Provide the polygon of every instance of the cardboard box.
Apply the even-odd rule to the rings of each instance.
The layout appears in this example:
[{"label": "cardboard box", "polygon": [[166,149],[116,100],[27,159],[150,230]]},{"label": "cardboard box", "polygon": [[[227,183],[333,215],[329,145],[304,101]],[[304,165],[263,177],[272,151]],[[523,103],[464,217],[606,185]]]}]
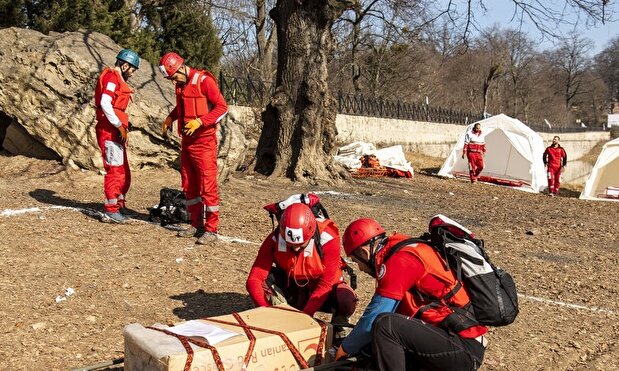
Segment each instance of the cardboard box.
[{"label": "cardboard box", "polygon": [[[295,370],[306,368],[326,361],[327,351],[331,347],[332,329],[330,324],[319,322],[303,313],[286,306],[270,307],[263,307],[242,312],[199,320],[201,322],[241,334],[210,346],[203,337],[193,337],[176,336],[137,324],[127,325],[124,329],[125,349],[124,364],[125,370],[186,370],[199,371],[222,370]],[[171,327],[156,324],[155,327],[165,331]],[[251,337],[255,338],[253,348],[250,353]],[[243,321],[247,326],[238,325]],[[220,361],[216,362],[217,355]]]}]

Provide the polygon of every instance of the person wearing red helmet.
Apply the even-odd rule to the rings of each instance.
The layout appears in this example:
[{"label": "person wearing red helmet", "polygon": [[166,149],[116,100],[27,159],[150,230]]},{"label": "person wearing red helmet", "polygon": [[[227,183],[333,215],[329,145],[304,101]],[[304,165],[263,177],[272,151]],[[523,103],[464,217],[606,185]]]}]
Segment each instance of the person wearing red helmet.
[{"label": "person wearing red helmet", "polygon": [[465,137],[462,158],[467,157],[469,165],[470,180],[472,184],[478,181],[477,180],[484,167],[484,156],[486,152],[485,140],[485,136],[482,132],[480,123],[475,123],[470,131],[465,134]]},{"label": "person wearing red helmet", "polygon": [[214,76],[208,71],[198,70],[185,65],[183,58],[173,52],[168,52],[161,58],[159,68],[165,78],[175,83],[176,105],[162,124],[162,134],[166,137],[174,121],[178,121],[178,134],[182,136],[181,147],[181,178],[192,226],[178,233],[178,237],[197,237],[197,244],[209,244],[217,241],[217,233],[219,221],[219,200],[217,184],[217,152],[218,142],[216,137],[217,125],[227,113],[227,105]]},{"label": "person wearing red helmet", "polygon": [[302,203],[294,203],[285,209],[279,221],[279,226],[270,233],[261,245],[256,259],[251,268],[246,284],[247,290],[256,306],[267,306],[279,304],[281,300],[311,316],[317,311],[334,312],[334,321],[346,320],[355,310],[357,298],[352,288],[343,281],[342,262],[340,255],[340,238],[338,228],[332,220],[315,217],[309,207]]},{"label": "person wearing red helmet", "polygon": [[128,139],[129,119],[126,109],[131,99],[133,91],[127,84],[127,80],[139,69],[140,59],[137,53],[129,49],[122,49],[116,57],[116,63],[113,68],[107,67],[102,71],[95,89],[96,119],[97,123],[95,128],[97,140],[102,155],[104,169],[106,173],[104,177],[104,188],[105,200],[104,204],[105,216],[102,221],[118,223],[125,223],[129,220],[122,212],[125,207],[125,199],[131,183],[131,175],[126,150],[126,144]]},{"label": "person wearing red helmet", "polygon": [[[478,324],[475,320],[453,308],[465,308],[471,300],[465,290],[460,290],[459,283],[451,270],[445,268],[445,261],[435,249],[421,241],[406,245],[409,236],[396,233],[388,236],[382,226],[373,219],[363,218],[351,223],[344,232],[343,241],[345,253],[357,263],[360,270],[367,273],[377,280],[375,293],[359,321],[337,350],[335,357],[339,359],[359,352],[371,343],[373,358],[379,370],[429,369],[436,370],[474,370],[481,366],[485,350],[487,328]],[[434,302],[432,298],[443,298]]]}]

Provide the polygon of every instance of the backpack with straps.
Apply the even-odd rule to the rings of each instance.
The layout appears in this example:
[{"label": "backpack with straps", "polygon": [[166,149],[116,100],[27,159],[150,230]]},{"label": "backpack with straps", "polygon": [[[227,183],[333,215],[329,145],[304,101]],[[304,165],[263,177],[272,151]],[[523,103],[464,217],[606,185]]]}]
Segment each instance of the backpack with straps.
[{"label": "backpack with straps", "polygon": [[159,203],[149,210],[149,221],[159,221],[161,226],[165,226],[169,224],[186,223],[190,223],[190,219],[185,200],[185,196],[183,192],[179,190],[168,188],[162,188],[160,191],[160,199]]},{"label": "backpack with straps", "polygon": [[[306,194],[294,194],[290,196],[285,200],[266,205],[263,207],[269,214],[274,229],[276,228],[275,223],[275,219],[279,223],[281,216],[286,208],[291,205],[297,203],[304,203],[311,209],[313,214],[316,218],[329,219],[328,212],[321,203],[319,197],[313,193],[308,193]],[[356,280],[356,275],[353,269],[342,259],[343,268],[350,277],[351,288],[356,289],[357,285]],[[319,232],[317,228],[316,232],[318,235],[314,237],[316,250],[321,259],[324,257],[324,252],[321,245]]]},{"label": "backpack with straps", "polygon": [[439,214],[431,218],[429,231],[418,238],[404,240],[393,247],[386,259],[403,247],[418,242],[428,244],[438,251],[444,260],[447,268],[452,270],[456,278],[463,285],[456,285],[452,291],[448,293],[442,298],[428,298],[432,303],[427,306],[431,307],[441,302],[445,302],[463,286],[469,296],[471,303],[467,308],[451,308],[458,314],[463,316],[458,322],[466,322],[468,318],[476,320],[479,324],[493,326],[504,326],[512,323],[518,314],[518,301],[515,283],[511,275],[502,269],[492,264],[484,248],[484,241],[476,238],[474,234],[462,225],[443,215]]}]

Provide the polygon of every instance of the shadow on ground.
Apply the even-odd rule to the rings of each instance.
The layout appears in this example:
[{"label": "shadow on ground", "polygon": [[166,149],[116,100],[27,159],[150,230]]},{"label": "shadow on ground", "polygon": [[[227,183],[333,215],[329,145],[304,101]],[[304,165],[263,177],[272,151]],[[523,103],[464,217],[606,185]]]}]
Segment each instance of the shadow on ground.
[{"label": "shadow on ground", "polygon": [[[87,202],[82,202],[57,196],[55,191],[44,189],[37,189],[29,192],[30,196],[41,203],[45,203],[57,206],[69,207],[79,209],[81,213],[97,220],[101,220],[103,214],[103,208],[101,203]],[[145,221],[148,221],[149,215],[127,208],[123,213],[132,218]]]},{"label": "shadow on ground", "polygon": [[246,310],[254,307],[249,295],[234,293],[207,293],[201,289],[196,291],[170,296],[171,299],[182,301],[183,306],[173,309],[173,313],[178,317],[185,320],[190,320],[200,318],[218,316]]}]

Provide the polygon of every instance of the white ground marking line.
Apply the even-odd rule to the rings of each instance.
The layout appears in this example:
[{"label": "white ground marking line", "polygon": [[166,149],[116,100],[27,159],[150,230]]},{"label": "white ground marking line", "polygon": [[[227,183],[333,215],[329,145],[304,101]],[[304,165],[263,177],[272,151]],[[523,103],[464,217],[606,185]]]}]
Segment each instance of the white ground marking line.
[{"label": "white ground marking line", "polygon": [[531,296],[520,294],[517,295],[520,297],[528,300],[540,302],[547,304],[557,305],[573,309],[584,310],[595,312],[606,313],[611,314],[615,314],[615,311],[607,309],[595,307],[589,307],[581,305],[566,303],[567,302],[557,301]]},{"label": "white ground marking line", "polygon": [[317,195],[323,195],[321,194],[332,195],[351,196],[353,195],[351,194],[334,191],[331,191],[329,190],[327,191],[312,191],[309,193],[313,193]]},{"label": "white ground marking line", "polygon": [[[83,212],[90,216],[103,218],[104,214],[102,212],[87,208],[68,207],[64,206],[54,205],[55,206],[25,208],[23,209],[6,209],[0,212],[0,217],[8,217],[21,215],[23,214],[40,212],[44,210],[56,209],[74,211]],[[258,243],[235,237],[231,237],[220,235],[218,237],[225,242],[234,243],[240,243],[254,245],[261,245]],[[133,224],[134,222],[140,223],[151,224],[159,226],[159,223],[140,220],[138,219],[131,219]]]}]

